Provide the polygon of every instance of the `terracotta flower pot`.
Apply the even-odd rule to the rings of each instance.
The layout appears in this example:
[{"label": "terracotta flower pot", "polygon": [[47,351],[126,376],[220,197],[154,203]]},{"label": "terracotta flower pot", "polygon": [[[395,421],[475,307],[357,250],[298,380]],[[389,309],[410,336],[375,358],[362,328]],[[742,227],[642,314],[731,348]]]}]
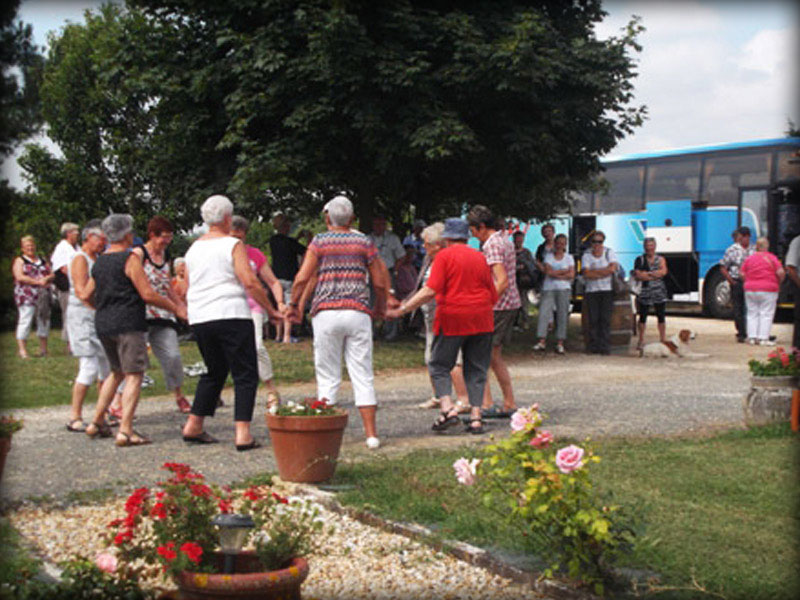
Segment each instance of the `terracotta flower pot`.
[{"label": "terracotta flower pot", "polygon": [[11,436],[7,437],[0,437],[0,480],[2,479],[2,475],[4,468],[6,457],[10,449],[11,443]]},{"label": "terracotta flower pot", "polygon": [[266,420],[280,476],[284,481],[301,482],[320,482],[331,478],[334,473],[348,417],[345,412],[339,415],[321,416],[281,416],[266,414]]},{"label": "terracotta flower pot", "polygon": [[[234,574],[182,572],[175,578],[180,592],[178,596],[181,600],[231,599],[236,600],[297,600],[301,599],[301,585],[308,576],[309,568],[307,561],[303,558],[294,558],[289,568],[273,571],[262,571],[256,555],[251,552],[242,552],[237,558]],[[221,554],[217,553],[215,557],[221,571],[224,558]]]}]

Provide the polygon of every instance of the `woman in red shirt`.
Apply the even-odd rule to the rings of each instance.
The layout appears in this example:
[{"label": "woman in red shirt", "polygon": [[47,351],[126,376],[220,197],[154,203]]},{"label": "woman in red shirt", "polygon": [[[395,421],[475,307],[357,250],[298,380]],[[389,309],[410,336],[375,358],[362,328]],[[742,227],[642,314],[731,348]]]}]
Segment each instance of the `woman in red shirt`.
[{"label": "woman in red shirt", "polygon": [[755,253],[746,259],[740,269],[744,282],[748,340],[749,344],[774,345],[769,339],[772,324],[777,302],[780,284],[785,276],[785,272],[776,256],[768,251],[770,241],[765,237],[761,237],[756,241]]},{"label": "woman in red shirt", "polygon": [[433,384],[441,404],[441,414],[431,428],[436,431],[442,431],[459,423],[458,410],[451,397],[451,385],[450,372],[455,364],[458,351],[462,349],[464,374],[471,410],[469,431],[477,435],[484,432],[480,408],[491,356],[491,343],[494,326],[493,306],[497,300],[497,294],[490,269],[483,255],[478,251],[465,245],[470,233],[467,222],[458,218],[446,219],[443,235],[447,246],[435,256],[428,282],[415,294],[395,309],[387,311],[387,317],[398,318],[435,298],[434,338],[428,367]]}]

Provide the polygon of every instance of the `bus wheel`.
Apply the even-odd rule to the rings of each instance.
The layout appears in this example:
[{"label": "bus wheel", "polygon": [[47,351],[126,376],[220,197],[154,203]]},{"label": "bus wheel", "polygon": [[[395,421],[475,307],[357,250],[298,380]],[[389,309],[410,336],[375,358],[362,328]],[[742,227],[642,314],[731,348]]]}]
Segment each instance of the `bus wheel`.
[{"label": "bus wheel", "polygon": [[733,317],[733,312],[731,298],[730,287],[727,281],[719,271],[715,271],[710,275],[705,284],[704,305],[704,312],[713,318],[730,319]]}]

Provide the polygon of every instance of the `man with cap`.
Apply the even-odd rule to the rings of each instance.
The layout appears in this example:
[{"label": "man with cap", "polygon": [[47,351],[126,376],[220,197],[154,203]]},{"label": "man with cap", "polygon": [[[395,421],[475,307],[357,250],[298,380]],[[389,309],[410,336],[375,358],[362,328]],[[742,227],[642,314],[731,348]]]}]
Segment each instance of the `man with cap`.
[{"label": "man with cap", "polygon": [[452,399],[451,371],[456,363],[458,352],[462,350],[464,375],[470,406],[470,418],[467,430],[472,434],[484,433],[481,408],[488,367],[491,361],[494,324],[493,308],[498,296],[490,268],[482,253],[466,245],[469,234],[469,226],[465,220],[457,218],[446,219],[443,237],[446,247],[438,252],[433,262],[428,280],[410,299],[403,301],[399,307],[387,311],[387,317],[397,319],[436,298],[436,309],[433,328],[434,336],[428,368],[441,408],[441,413],[432,426],[433,431],[443,431],[460,423],[458,408]]},{"label": "man with cap", "polygon": [[420,219],[416,219],[413,224],[412,232],[403,239],[403,246],[413,245],[415,249],[416,253],[413,263],[418,272],[421,268],[426,253],[425,249],[424,242],[421,236],[422,231],[426,226],[425,220]]},{"label": "man with cap", "polygon": [[743,343],[747,337],[745,314],[745,308],[744,285],[741,276],[741,267],[745,260],[754,253],[754,249],[750,244],[751,230],[746,226],[742,226],[734,232],[735,243],[729,246],[720,262],[720,271],[729,283],[733,308],[737,342]]}]

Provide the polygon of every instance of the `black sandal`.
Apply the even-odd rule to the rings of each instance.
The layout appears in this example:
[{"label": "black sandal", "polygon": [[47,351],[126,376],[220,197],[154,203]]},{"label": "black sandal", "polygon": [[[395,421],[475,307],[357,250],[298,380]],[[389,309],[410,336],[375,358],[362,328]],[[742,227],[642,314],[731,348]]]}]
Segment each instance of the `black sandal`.
[{"label": "black sandal", "polygon": [[[102,423],[92,422],[87,427],[84,431],[85,434],[92,439],[99,437],[104,438],[110,438],[113,434],[110,427],[107,423],[103,422]],[[96,430],[93,432],[89,432],[89,427],[91,427],[94,426]]]},{"label": "black sandal", "polygon": [[[485,433],[484,425],[482,419],[478,418],[470,419],[469,423],[466,427],[466,431],[472,434],[481,434]],[[477,427],[473,426],[474,422],[478,424]]]},{"label": "black sandal", "polygon": [[442,411],[435,421],[432,426],[432,430],[437,431],[444,431],[453,426],[458,424],[460,421],[456,407],[455,407],[448,411]]}]

